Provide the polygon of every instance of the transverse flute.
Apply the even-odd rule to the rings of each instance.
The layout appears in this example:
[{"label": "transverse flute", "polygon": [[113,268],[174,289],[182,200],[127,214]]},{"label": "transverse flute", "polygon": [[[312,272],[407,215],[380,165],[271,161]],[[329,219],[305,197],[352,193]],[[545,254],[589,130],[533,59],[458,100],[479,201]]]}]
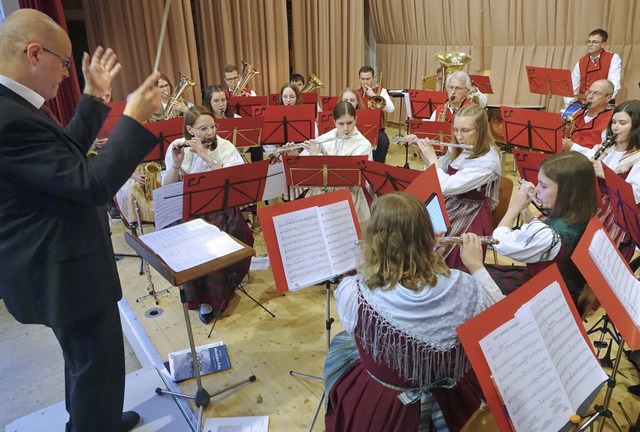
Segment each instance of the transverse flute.
[{"label": "transverse flute", "polygon": [[[535,208],[539,211],[545,216],[549,214],[549,209],[544,208],[542,202],[538,200],[534,192],[530,191],[528,194],[531,201]],[[527,182],[525,181],[527,180],[522,179],[518,180],[521,185]]]},{"label": "transverse flute", "polygon": [[[432,146],[440,146],[460,148],[464,149],[469,150],[473,148],[473,146],[469,145],[452,143],[448,143],[439,141],[431,141]],[[402,137],[392,137],[391,140],[392,141],[403,144],[413,143],[417,143],[420,139],[409,139]]]},{"label": "transverse flute", "polygon": [[[265,155],[277,155],[293,150],[304,149],[304,143],[298,143],[288,147],[281,147],[274,150],[270,152],[265,152]],[[325,139],[315,141],[315,144],[320,145],[330,142],[343,139],[347,139],[357,135],[355,131],[350,133],[342,136],[329,137]]]},{"label": "transverse flute", "polygon": [[[463,243],[462,237],[451,236],[449,237],[436,237],[436,241],[438,245],[444,245],[459,244]],[[478,236],[478,238],[482,244],[500,244],[499,240],[496,239],[491,236]]]}]

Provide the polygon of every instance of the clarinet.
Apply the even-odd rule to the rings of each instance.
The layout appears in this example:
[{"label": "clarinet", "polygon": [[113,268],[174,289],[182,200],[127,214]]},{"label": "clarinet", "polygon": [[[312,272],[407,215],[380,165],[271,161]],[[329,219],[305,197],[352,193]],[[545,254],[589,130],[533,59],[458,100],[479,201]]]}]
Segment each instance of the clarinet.
[{"label": "clarinet", "polygon": [[618,135],[613,134],[605,139],[605,140],[596,152],[592,158],[592,161],[596,161],[603,155],[606,150],[612,147],[615,143],[617,136]]}]

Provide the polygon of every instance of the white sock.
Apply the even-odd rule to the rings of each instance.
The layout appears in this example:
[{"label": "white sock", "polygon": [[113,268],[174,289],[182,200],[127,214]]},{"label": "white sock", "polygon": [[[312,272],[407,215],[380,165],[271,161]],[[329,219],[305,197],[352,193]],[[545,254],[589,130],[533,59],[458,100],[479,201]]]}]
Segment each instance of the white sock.
[{"label": "white sock", "polygon": [[205,314],[211,313],[213,309],[211,305],[205,303],[201,303],[203,304],[200,304],[200,313]]}]

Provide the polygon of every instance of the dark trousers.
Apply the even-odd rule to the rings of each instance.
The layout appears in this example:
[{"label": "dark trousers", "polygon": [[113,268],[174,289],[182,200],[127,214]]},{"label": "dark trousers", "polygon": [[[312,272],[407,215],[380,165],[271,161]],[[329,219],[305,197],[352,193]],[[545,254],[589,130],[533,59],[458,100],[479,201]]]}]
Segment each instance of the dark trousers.
[{"label": "dark trousers", "polygon": [[384,128],[379,130],[378,144],[376,149],[373,152],[373,160],[377,162],[385,163],[386,157],[389,147],[389,139],[386,133]]},{"label": "dark trousers", "polygon": [[69,325],[52,328],[62,348],[65,364],[65,403],[70,419],[66,426],[66,432],[112,432],[121,431],[124,396],[125,375],[123,338],[118,308],[116,303],[100,314],[74,322]]},{"label": "dark trousers", "polygon": [[251,147],[249,150],[251,162],[255,162],[263,160],[263,150],[262,146],[257,146],[259,147]]}]

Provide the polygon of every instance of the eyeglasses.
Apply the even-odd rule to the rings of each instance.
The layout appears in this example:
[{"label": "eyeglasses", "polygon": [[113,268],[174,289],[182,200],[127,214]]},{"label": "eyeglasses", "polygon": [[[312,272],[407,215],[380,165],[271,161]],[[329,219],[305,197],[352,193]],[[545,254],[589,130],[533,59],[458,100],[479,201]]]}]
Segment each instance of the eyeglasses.
[{"label": "eyeglasses", "polygon": [[71,60],[55,53],[44,47],[42,47],[43,50],[57,57],[62,60],[64,68],[67,69],[69,69],[71,65]]},{"label": "eyeglasses", "polygon": [[464,128],[462,129],[452,128],[452,134],[455,135],[467,135],[477,128]]},{"label": "eyeglasses", "polygon": [[238,81],[240,77],[238,76],[234,76],[236,77],[231,77],[225,78],[225,81],[229,82]]},{"label": "eyeglasses", "polygon": [[463,87],[452,86],[449,86],[446,88],[450,91],[456,91],[454,92],[465,90],[467,89]]},{"label": "eyeglasses", "polygon": [[595,97],[600,97],[604,95],[602,92],[596,91],[587,90],[585,93],[585,96],[589,96],[592,95]]},{"label": "eyeglasses", "polygon": [[586,40],[585,43],[587,45],[595,45],[603,43],[603,41],[591,40]]}]

